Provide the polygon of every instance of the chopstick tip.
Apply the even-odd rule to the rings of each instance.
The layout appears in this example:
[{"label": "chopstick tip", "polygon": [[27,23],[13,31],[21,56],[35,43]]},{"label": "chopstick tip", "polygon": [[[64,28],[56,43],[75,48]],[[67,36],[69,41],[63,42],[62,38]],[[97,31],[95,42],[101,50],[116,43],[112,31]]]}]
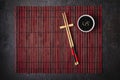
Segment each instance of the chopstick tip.
[{"label": "chopstick tip", "polygon": [[74,63],[76,67],[78,64],[79,66],[79,62],[78,61]]}]

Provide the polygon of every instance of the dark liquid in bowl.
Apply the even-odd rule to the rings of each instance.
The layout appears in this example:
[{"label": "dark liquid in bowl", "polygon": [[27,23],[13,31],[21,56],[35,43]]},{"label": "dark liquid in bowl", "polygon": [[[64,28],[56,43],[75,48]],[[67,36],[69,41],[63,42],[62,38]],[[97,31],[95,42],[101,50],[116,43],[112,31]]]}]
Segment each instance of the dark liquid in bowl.
[{"label": "dark liquid in bowl", "polygon": [[93,22],[91,18],[88,16],[84,16],[81,18],[80,19],[78,22],[78,24],[81,30],[85,31],[89,31],[93,26]]}]

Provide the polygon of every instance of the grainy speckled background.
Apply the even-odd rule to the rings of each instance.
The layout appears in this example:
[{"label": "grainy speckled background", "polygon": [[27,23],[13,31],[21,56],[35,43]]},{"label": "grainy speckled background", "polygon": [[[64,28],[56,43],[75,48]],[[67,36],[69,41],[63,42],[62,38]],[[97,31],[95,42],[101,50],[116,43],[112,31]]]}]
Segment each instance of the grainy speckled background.
[{"label": "grainy speckled background", "polygon": [[[0,0],[0,74],[0,80],[120,80],[120,0],[79,0]],[[15,73],[15,50],[14,31],[14,10],[15,6],[20,6],[18,5],[29,6],[63,6],[86,5],[102,5],[102,9],[103,27],[103,73],[101,74],[21,74]]]}]

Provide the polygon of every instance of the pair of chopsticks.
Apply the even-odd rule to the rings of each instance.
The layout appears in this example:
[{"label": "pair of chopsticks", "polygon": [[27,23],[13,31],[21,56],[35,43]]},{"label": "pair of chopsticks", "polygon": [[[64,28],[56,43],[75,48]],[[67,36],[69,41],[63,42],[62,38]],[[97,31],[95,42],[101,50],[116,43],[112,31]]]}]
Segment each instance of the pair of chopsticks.
[{"label": "pair of chopsticks", "polygon": [[62,14],[65,26],[61,26],[60,29],[66,28],[66,30],[69,42],[72,53],[73,57],[74,57],[75,63],[73,64],[78,65],[79,64],[77,55],[76,55],[74,46],[72,38],[69,27],[72,27],[74,25],[72,24],[68,24],[67,18],[65,12],[63,13]]}]

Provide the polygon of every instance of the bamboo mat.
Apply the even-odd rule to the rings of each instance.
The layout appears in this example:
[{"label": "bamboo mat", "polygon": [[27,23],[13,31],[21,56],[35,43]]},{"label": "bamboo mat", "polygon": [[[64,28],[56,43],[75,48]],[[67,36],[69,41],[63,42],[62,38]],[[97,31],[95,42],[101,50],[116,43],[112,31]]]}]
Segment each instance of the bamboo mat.
[{"label": "bamboo mat", "polygon": [[[17,6],[15,10],[15,26],[16,54],[16,72],[19,73],[102,73],[102,7],[100,6]],[[65,12],[67,16],[68,22],[68,23],[72,23],[75,25],[72,27],[70,27],[70,29],[77,53],[78,53],[79,65],[77,66],[74,65],[73,57],[72,57],[67,36],[65,29],[61,30],[59,27],[64,24],[64,22],[61,13],[62,13]],[[92,31],[88,33],[84,33],[79,30],[77,26],[77,21],[79,17],[84,14],[88,14],[92,16],[95,20],[95,27]]]}]

